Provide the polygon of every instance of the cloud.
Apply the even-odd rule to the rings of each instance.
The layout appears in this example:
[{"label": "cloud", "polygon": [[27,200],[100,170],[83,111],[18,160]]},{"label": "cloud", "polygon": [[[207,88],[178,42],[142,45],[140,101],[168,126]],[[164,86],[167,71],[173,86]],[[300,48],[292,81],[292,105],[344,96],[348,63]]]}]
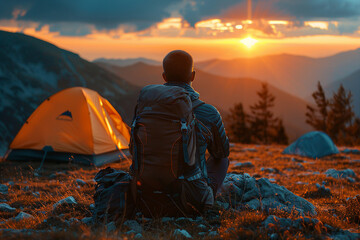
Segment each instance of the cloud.
[{"label": "cloud", "polygon": [[[274,19],[279,18],[288,19],[305,20],[320,19],[329,20],[337,18],[348,18],[360,16],[360,1],[356,0],[252,0],[252,14],[253,19]],[[219,17],[233,19],[246,19],[248,15],[247,10],[247,0],[226,0],[222,1],[212,0],[205,0],[201,1],[186,1],[187,3],[183,9],[180,12],[186,20],[193,24],[199,21],[213,17]]]},{"label": "cloud", "polygon": [[44,24],[67,23],[65,22],[77,23],[92,24],[98,29],[112,29],[116,28],[121,24],[129,24],[136,25],[138,30],[144,29],[161,20],[170,16],[170,12],[166,9],[174,4],[181,2],[183,0],[157,0],[155,1],[141,0],[79,0],[0,0],[0,19],[10,19],[14,17],[12,12],[20,10],[25,11],[25,14],[17,16],[17,20],[30,21],[38,22]]},{"label": "cloud", "polygon": [[[253,23],[241,29],[236,29],[235,26],[248,18],[247,5],[247,0],[156,0],[152,1],[148,0],[0,0],[0,20],[8,20],[17,21],[19,26],[28,23],[37,23],[39,29],[46,25],[51,32],[57,32],[61,35],[74,36],[85,36],[95,32],[115,32],[114,36],[118,37],[125,33],[134,33],[140,36],[148,36],[152,34],[158,36],[227,37],[240,37],[253,29],[259,36],[280,37],[325,34],[345,34],[350,35],[359,31],[360,21],[360,0],[252,0],[252,10],[251,14]],[[221,30],[224,26],[219,29],[196,29],[196,23],[215,18],[220,19],[220,24],[232,23],[226,30]],[[180,29],[157,29],[157,26],[169,17],[178,17],[182,21]],[[309,21],[319,21],[328,22],[329,29],[323,29],[304,24]],[[270,25],[267,20],[285,20],[289,22],[287,26]],[[335,26],[331,25],[332,20],[339,23]],[[189,26],[183,23],[191,23]]]}]

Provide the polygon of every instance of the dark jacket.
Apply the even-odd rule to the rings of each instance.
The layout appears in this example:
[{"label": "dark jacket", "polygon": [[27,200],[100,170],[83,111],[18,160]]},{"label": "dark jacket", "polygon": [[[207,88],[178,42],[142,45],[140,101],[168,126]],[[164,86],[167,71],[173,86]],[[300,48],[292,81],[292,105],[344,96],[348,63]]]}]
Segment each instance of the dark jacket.
[{"label": "dark jacket", "polygon": [[[206,149],[209,151],[210,155],[216,159],[224,158],[229,156],[229,141],[226,135],[225,130],[220,113],[218,111],[215,107],[209,104],[203,104],[195,109],[194,113],[197,119],[201,121],[211,132],[211,137],[205,140],[207,142],[201,142],[200,149],[200,157],[205,158]],[[193,89],[189,84],[183,83],[166,83],[165,85],[182,87],[189,92],[192,101],[194,101],[200,97],[200,94]]]}]

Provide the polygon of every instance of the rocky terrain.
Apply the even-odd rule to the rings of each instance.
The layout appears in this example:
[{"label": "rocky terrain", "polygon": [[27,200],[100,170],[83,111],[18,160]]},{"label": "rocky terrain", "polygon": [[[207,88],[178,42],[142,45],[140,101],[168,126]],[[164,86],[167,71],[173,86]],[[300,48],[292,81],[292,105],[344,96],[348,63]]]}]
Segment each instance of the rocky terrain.
[{"label": "rocky terrain", "polygon": [[[320,159],[314,159],[280,154],[285,146],[231,145],[231,164],[221,192],[217,197],[215,206],[205,214],[192,218],[188,217],[151,219],[143,217],[139,212],[135,219],[125,220],[118,226],[113,222],[95,225],[92,218],[94,186],[94,176],[101,169],[72,165],[46,165],[40,175],[33,174],[39,163],[24,163],[0,162],[0,239],[47,239],[51,238],[64,239],[240,239],[360,239],[360,225],[360,176],[360,160],[359,150],[340,149],[342,153]],[[128,170],[130,162],[126,160],[109,166],[117,169]]]}]

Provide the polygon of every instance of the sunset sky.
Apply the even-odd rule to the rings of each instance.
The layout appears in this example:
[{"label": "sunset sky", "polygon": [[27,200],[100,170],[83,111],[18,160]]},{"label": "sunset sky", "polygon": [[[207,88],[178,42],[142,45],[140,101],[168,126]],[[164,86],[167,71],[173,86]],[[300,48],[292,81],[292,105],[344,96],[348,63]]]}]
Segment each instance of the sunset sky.
[{"label": "sunset sky", "polygon": [[320,57],[331,55],[342,51],[360,48],[360,0],[354,0],[200,0],[117,0],[0,0],[0,30],[25,33],[53,43],[60,47],[77,53],[89,60],[101,57],[112,58],[125,58],[144,57],[160,60],[169,51],[175,49],[184,49],[193,54],[196,60],[219,58],[226,59],[284,53]]}]

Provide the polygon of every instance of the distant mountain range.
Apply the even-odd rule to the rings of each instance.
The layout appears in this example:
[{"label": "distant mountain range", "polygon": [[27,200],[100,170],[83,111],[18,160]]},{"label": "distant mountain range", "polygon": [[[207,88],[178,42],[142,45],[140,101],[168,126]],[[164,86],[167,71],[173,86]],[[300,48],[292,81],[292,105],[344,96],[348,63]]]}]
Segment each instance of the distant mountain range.
[{"label": "distant mountain range", "polygon": [[267,56],[252,58],[240,58],[229,60],[221,60],[217,59],[195,63],[195,67],[204,71],[214,74],[229,77],[249,77],[265,81],[281,89],[294,95],[305,99],[315,90],[318,80],[324,86],[328,85],[351,74],[360,68],[360,48],[355,50],[341,53],[329,57],[321,58],[314,58],[284,54]]},{"label": "distant mountain range", "polygon": [[[260,90],[262,82],[256,79],[250,78],[230,78],[207,73],[201,70],[196,70],[196,78],[193,84],[194,88],[200,93],[201,99],[219,108],[222,112],[227,113],[234,103],[242,102],[248,110],[250,104],[255,103],[258,99],[256,92]],[[270,84],[269,87],[270,92],[276,96],[276,101],[274,109],[275,114],[283,119],[285,127],[291,140],[293,140],[311,129],[305,122],[305,114],[307,102],[284,91]],[[109,64],[99,63],[99,65],[116,74],[120,77],[134,84],[142,87],[149,84],[163,84],[161,73],[163,72],[162,67],[156,66],[152,66],[142,63],[137,63],[133,65],[125,67],[120,67]]]},{"label": "distant mountain range", "polygon": [[162,63],[158,61],[152,59],[144,58],[136,58],[118,59],[99,58],[92,61],[95,63],[104,63],[111,64],[117,66],[127,66],[135,64],[140,62],[145,63],[149,65],[160,66]]},{"label": "distant mountain range", "polygon": [[96,90],[101,95],[108,99],[128,124],[131,120],[139,88],[129,83],[123,79],[93,63],[87,61],[81,58],[76,54],[59,48],[49,43],[23,34],[0,31],[0,132],[0,155],[3,155],[11,141],[25,121],[41,102],[53,94],[63,89],[76,86],[81,86]]},{"label": "distant mountain range", "polygon": [[[162,71],[161,62],[145,58],[127,59],[99,59],[94,63],[86,61],[74,53],[59,48],[47,42],[23,34],[0,31],[0,152],[0,156],[4,153],[7,147],[24,122],[42,101],[53,94],[68,87],[81,86],[87,87],[95,90],[110,101],[126,122],[130,124],[140,87],[148,84],[163,83],[161,75]],[[197,70],[194,86],[201,94],[201,98],[205,101],[216,106],[220,111],[225,113],[237,102],[243,102],[246,108],[257,100],[256,93],[260,88],[262,82],[268,82],[272,93],[276,96],[275,114],[284,119],[284,123],[291,140],[312,129],[305,123],[306,99],[316,88],[316,82],[320,80],[329,96],[341,84],[353,93],[356,113],[360,117],[360,49],[342,53],[330,57],[317,59],[305,57],[288,55],[280,55],[260,57],[251,59],[212,60],[195,63]]]}]

